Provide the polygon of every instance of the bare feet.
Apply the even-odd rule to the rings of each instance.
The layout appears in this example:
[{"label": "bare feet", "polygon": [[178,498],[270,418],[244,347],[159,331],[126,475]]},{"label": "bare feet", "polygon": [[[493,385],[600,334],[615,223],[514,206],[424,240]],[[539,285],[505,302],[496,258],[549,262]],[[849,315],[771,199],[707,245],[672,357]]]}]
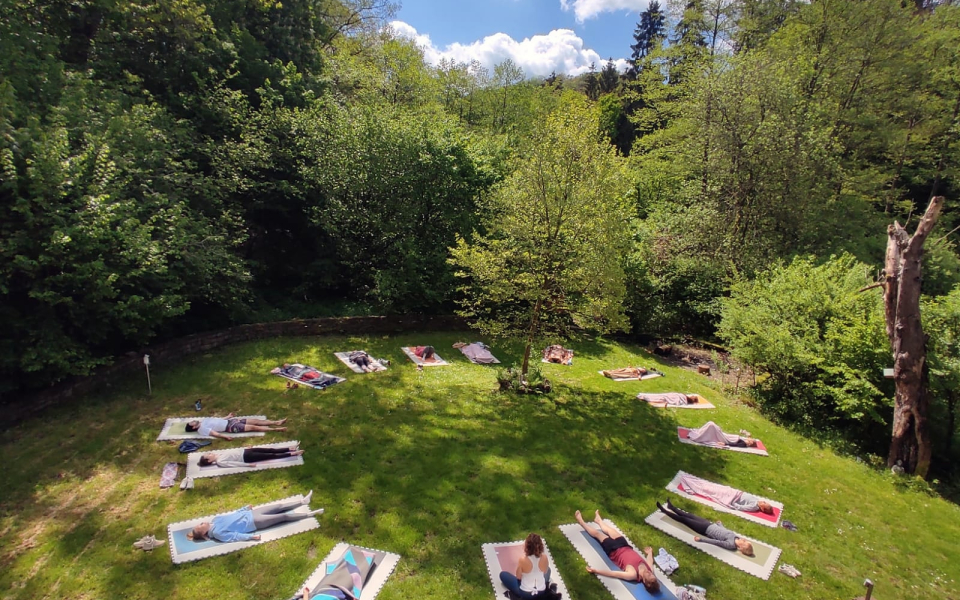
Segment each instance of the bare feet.
[{"label": "bare feet", "polygon": [[287,420],[287,418],[283,418],[285,419],[278,420],[273,423],[276,425],[284,425]]},{"label": "bare feet", "polygon": [[302,450],[295,450],[291,452],[292,457],[293,456],[300,456],[304,454],[304,451]]},{"label": "bare feet", "polygon": [[581,513],[578,509],[575,513],[575,517],[577,521],[581,526],[585,528],[586,524],[582,517]]},{"label": "bare feet", "polygon": [[285,427],[277,427],[272,430],[276,431],[285,431],[288,429]]},{"label": "bare feet", "polygon": [[603,520],[601,516],[600,515],[599,510],[596,510],[595,515],[594,522],[598,524],[598,525],[602,524]]}]

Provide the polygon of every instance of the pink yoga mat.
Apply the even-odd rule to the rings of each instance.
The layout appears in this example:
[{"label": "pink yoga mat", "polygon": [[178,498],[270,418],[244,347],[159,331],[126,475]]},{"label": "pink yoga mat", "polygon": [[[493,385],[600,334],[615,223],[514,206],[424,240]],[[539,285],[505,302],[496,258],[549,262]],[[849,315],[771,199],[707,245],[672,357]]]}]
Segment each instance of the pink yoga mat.
[{"label": "pink yoga mat", "polygon": [[[773,509],[773,514],[767,514],[760,511],[751,512],[745,511],[741,511],[741,512],[772,523],[778,523],[782,509],[774,506]],[[677,487],[686,494],[696,496],[704,499],[712,503],[717,504],[712,498],[695,493],[691,494],[682,484],[678,484]]]}]

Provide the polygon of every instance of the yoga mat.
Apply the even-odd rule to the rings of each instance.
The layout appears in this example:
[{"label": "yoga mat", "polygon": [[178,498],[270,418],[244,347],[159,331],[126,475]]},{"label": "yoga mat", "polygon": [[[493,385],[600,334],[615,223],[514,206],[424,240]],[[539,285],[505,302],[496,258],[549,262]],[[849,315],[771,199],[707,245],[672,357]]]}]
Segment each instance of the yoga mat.
[{"label": "yoga mat", "polygon": [[[195,479],[230,475],[272,469],[303,465],[303,455],[260,462],[256,466],[244,467],[220,467],[216,465],[200,467],[198,463],[201,456],[205,454],[221,454],[227,450],[209,451],[200,450],[187,455],[187,463],[186,476]],[[278,448],[289,447],[299,443],[296,441],[267,444],[258,444],[254,446],[248,446],[243,448],[260,447]]]},{"label": "yoga mat", "polygon": [[615,382],[634,381],[646,380],[654,378],[663,376],[663,374],[658,372],[648,372],[638,379],[634,377],[626,378],[611,378],[607,377],[603,374],[603,370],[597,372],[607,378]]},{"label": "yoga mat", "polygon": [[[524,555],[524,540],[512,542],[500,543],[487,543],[482,545],[482,551],[492,585],[497,599],[502,599],[506,590],[499,578],[500,571],[507,571],[515,575],[519,561]],[[563,595],[563,599],[568,599],[569,595],[550,553],[545,541],[544,545],[551,573],[549,584],[557,584],[557,591]]]},{"label": "yoga mat", "polygon": [[313,573],[297,589],[295,594],[299,594],[305,587],[313,588],[326,576],[328,565],[334,565],[351,547],[376,553],[383,555],[368,578],[361,594],[359,600],[373,600],[377,595],[397,565],[401,557],[397,554],[362,547],[341,542],[336,545],[324,559]]},{"label": "yoga mat", "polygon": [[490,354],[492,358],[492,362],[486,363],[477,362],[474,358],[463,352],[463,348],[471,344],[467,344],[463,347],[459,348],[461,352],[468,360],[474,364],[500,364],[501,360],[500,362],[495,356],[494,358],[488,347],[487,350]]},{"label": "yoga mat", "polygon": [[714,405],[701,396],[698,396],[697,402],[692,404],[679,405],[679,406],[668,404],[667,402],[655,399],[651,400],[646,399],[646,396],[655,396],[655,394],[649,394],[641,393],[637,395],[637,399],[647,402],[650,406],[658,408],[696,409],[715,409]]},{"label": "yoga mat", "polygon": [[[601,576],[597,576],[602,583],[616,600],[676,600],[677,586],[655,565],[651,565],[661,585],[660,591],[656,594],[650,594],[641,583],[629,582],[619,579]],[[558,526],[561,531],[573,545],[579,554],[585,559],[588,566],[599,569],[604,569],[616,571],[620,569],[609,558],[603,550],[599,543],[576,523]],[[605,522],[623,534],[608,518]],[[624,536],[631,545],[640,552],[639,548]],[[596,527],[592,522],[587,526]]]},{"label": "yoga mat", "polygon": [[[368,373],[351,361],[348,356],[352,351],[347,352],[335,352],[335,356],[355,373],[364,374]],[[380,363],[371,356],[371,366],[374,372],[384,371],[388,368]]]},{"label": "yoga mat", "polygon": [[742,538],[750,541],[754,545],[755,557],[748,557],[737,551],[732,551],[710,544],[695,542],[693,538],[699,535],[684,525],[671,519],[658,510],[645,519],[646,523],[659,530],[688,544],[689,545],[749,574],[765,580],[769,579],[781,553],[780,549],[756,540],[737,534]]},{"label": "yoga mat", "polygon": [[438,366],[445,366],[449,364],[445,361],[435,352],[434,355],[435,361],[431,362],[427,362],[425,361],[414,353],[412,348],[408,347],[402,347],[401,349],[415,364],[422,365],[425,367]]},{"label": "yoga mat", "polygon": [[[324,385],[318,385],[318,380],[303,380],[289,375],[278,369],[282,369],[282,367],[272,370],[270,374],[274,374],[298,384],[321,390],[346,381],[346,379],[319,370],[308,365],[296,364],[318,372],[324,376],[327,383]],[[331,378],[336,381],[331,382],[326,378]]]},{"label": "yoga mat", "polygon": [[[187,432],[185,426],[188,422],[204,418],[199,416],[179,418],[173,418],[167,419],[156,441],[195,439],[214,439],[213,436],[202,436],[195,432]],[[243,433],[234,433],[224,434],[232,437],[245,437],[264,436],[266,432],[245,432]],[[266,416],[262,415],[250,415],[233,417],[239,419],[262,419],[266,420]]]},{"label": "yoga mat", "polygon": [[[320,527],[316,517],[311,517],[294,521],[282,523],[276,526],[258,532],[261,536],[260,540],[233,542],[220,542],[209,540],[195,542],[187,539],[186,534],[201,522],[208,521],[219,515],[210,515],[168,525],[168,543],[173,563],[178,564],[195,561],[214,556],[223,555],[264,543],[277,540]],[[291,498],[286,498],[255,507],[276,505]],[[302,499],[303,495],[298,495],[291,497]]]},{"label": "yoga mat", "polygon": [[772,505],[774,514],[770,515],[759,511],[753,512],[746,512],[733,509],[721,504],[706,496],[687,492],[680,483],[681,478],[690,475],[679,470],[673,480],[667,484],[666,489],[686,498],[725,513],[729,513],[759,524],[776,528],[779,523],[783,509],[783,505],[775,501],[757,496],[760,500],[764,500]]},{"label": "yoga mat", "polygon": [[725,445],[719,446],[708,444],[702,444],[689,440],[688,436],[690,429],[678,426],[678,439],[683,443],[705,447],[741,452],[765,456],[768,456],[768,452],[762,442],[757,439],[757,447],[738,447]]}]

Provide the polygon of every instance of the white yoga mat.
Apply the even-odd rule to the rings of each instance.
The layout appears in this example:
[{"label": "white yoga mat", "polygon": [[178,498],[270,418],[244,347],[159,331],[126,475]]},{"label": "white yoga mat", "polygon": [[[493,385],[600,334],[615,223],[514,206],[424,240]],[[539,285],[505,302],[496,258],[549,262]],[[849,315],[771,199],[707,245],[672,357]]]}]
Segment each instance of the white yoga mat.
[{"label": "white yoga mat", "polygon": [[[211,520],[220,515],[210,515],[168,525],[168,543],[173,563],[179,564],[227,554],[308,531],[319,527],[319,522],[313,517],[286,522],[259,532],[261,540],[230,542],[219,542],[210,540],[192,541],[185,537],[197,524]],[[254,508],[273,506],[290,499],[290,497],[261,505]],[[296,495],[291,498],[303,499],[303,495]]]},{"label": "white yoga mat", "polygon": [[[200,457],[205,454],[220,454],[228,450],[201,450],[187,454],[187,461],[186,476],[195,479],[230,475],[272,469],[303,465],[303,455],[265,461],[257,463],[248,467],[222,467],[215,465],[200,467],[199,462]],[[260,444],[254,446],[249,446],[244,448],[258,447],[281,448],[297,445],[297,441]]]},{"label": "white yoga mat", "polygon": [[781,553],[780,549],[751,538],[737,534],[741,538],[748,540],[754,545],[755,557],[748,557],[737,551],[732,551],[710,544],[699,542],[695,542],[693,538],[698,535],[692,530],[668,517],[658,510],[645,519],[646,523],[659,530],[686,543],[695,548],[749,574],[765,580],[769,579]]},{"label": "white yoga mat", "polygon": [[768,515],[761,513],[756,514],[732,509],[707,497],[689,493],[679,488],[681,478],[690,475],[682,471],[678,471],[677,475],[667,484],[666,489],[688,499],[710,507],[718,511],[732,514],[750,521],[763,525],[775,528],[779,525],[783,509],[783,504],[769,499],[757,496],[759,500],[764,500],[773,506],[775,515]]},{"label": "white yoga mat", "polygon": [[414,353],[412,348],[408,347],[402,347],[401,349],[415,364],[422,365],[425,367],[442,366],[446,366],[450,364],[445,361],[435,352],[434,355],[435,361],[429,362],[425,361]]},{"label": "white yoga mat", "polygon": [[355,545],[339,542],[328,554],[313,573],[299,587],[295,593],[299,593],[306,587],[312,588],[318,584],[326,574],[326,569],[328,564],[339,560],[351,546],[384,554],[383,558],[370,575],[358,600],[373,600],[378,594],[387,580],[395,569],[400,559],[400,555]]},{"label": "white yoga mat", "polygon": [[[641,583],[628,582],[620,579],[601,576],[596,576],[616,600],[676,600],[677,586],[655,565],[651,565],[661,585],[660,591],[656,594],[650,594]],[[559,526],[560,530],[574,546],[577,551],[586,561],[587,565],[593,568],[616,571],[620,568],[611,561],[595,538],[586,533],[579,524],[573,523]],[[606,523],[623,534],[610,520],[604,519]],[[633,542],[624,536],[631,545],[637,550],[637,546]],[[596,525],[588,522],[588,526],[595,527]]]},{"label": "white yoga mat", "polygon": [[[515,575],[517,562],[524,554],[524,540],[512,542],[500,543],[487,543],[482,545],[482,551],[490,579],[494,589],[495,598],[502,599],[506,590],[501,581],[499,575],[502,570],[506,570]],[[550,553],[545,541],[544,543],[550,570],[550,584],[557,584],[557,591],[561,593],[564,599],[569,599],[569,594]]]},{"label": "white yoga mat", "polygon": [[665,401],[659,400],[648,400],[646,396],[656,396],[656,394],[651,394],[641,393],[637,395],[637,399],[645,402],[651,406],[657,408],[695,409],[713,409],[716,407],[700,395],[697,402],[692,404],[676,405],[669,404]]},{"label": "white yoga mat", "polygon": [[[363,374],[368,373],[349,359],[350,352],[335,352],[335,356],[355,373]],[[377,372],[386,370],[388,368],[380,363],[371,356],[370,359],[373,370],[368,372]]]},{"label": "white yoga mat", "polygon": [[[196,439],[214,439],[213,436],[202,436],[195,432],[186,432],[184,427],[188,422],[205,418],[200,416],[194,416],[196,417],[172,418],[167,419],[156,441]],[[245,432],[243,433],[234,433],[224,434],[232,437],[247,437],[264,436],[265,432]],[[261,419],[266,420],[266,416],[262,415],[254,415],[250,416],[243,416],[231,417],[238,419]]]}]

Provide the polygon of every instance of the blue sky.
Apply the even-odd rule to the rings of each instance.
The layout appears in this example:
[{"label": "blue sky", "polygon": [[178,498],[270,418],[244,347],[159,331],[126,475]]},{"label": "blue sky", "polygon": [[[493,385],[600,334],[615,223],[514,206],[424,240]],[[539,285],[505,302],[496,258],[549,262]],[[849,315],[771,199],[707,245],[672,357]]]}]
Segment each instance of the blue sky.
[{"label": "blue sky", "polygon": [[612,56],[622,69],[630,52],[633,30],[648,0],[404,0],[392,26],[397,33],[413,39],[423,48],[427,60],[435,65],[443,56],[467,63],[474,58],[490,68],[508,57],[523,68],[528,76],[546,76],[552,71],[574,75],[587,71],[591,62],[596,63],[598,70]]}]

